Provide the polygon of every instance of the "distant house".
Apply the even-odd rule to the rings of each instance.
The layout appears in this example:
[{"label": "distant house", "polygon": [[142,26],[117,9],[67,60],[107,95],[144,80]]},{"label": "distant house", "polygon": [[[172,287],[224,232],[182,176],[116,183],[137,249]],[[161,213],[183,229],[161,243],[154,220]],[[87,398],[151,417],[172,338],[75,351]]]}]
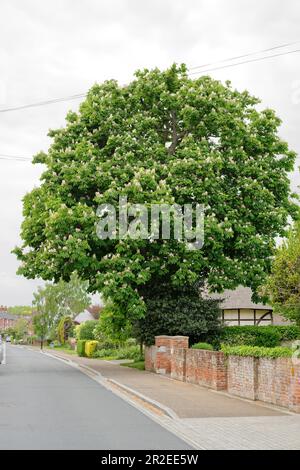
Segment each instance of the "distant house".
[{"label": "distant house", "polygon": [[81,324],[87,321],[91,320],[95,320],[95,318],[92,313],[90,313],[87,309],[77,315],[74,320],[74,323],[77,324]]},{"label": "distant house", "polygon": [[241,286],[234,290],[226,290],[221,294],[214,294],[210,297],[215,298],[223,299],[220,305],[222,312],[222,321],[227,325],[251,325],[286,324],[287,322],[279,315],[273,313],[273,308],[269,305],[261,303],[254,303],[252,300],[252,291],[250,288]]},{"label": "distant house", "polygon": [[0,330],[5,330],[14,326],[18,317],[15,316],[8,313],[7,308],[8,307],[0,306]]}]

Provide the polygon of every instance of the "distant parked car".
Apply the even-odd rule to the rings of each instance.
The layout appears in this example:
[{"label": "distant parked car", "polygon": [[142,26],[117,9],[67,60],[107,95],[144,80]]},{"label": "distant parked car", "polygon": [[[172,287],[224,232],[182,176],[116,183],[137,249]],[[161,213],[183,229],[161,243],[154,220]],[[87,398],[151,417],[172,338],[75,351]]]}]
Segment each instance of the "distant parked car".
[{"label": "distant parked car", "polygon": [[11,342],[11,337],[9,336],[6,337],[6,342]]}]

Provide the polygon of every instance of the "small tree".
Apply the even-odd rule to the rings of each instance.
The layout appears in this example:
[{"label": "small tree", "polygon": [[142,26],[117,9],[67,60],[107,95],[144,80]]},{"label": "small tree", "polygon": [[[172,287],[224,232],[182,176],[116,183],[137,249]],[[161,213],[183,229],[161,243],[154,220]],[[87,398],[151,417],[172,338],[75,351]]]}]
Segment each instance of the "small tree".
[{"label": "small tree", "polygon": [[72,321],[73,318],[90,304],[90,297],[87,292],[88,286],[88,282],[86,281],[82,282],[78,277],[77,273],[73,273],[68,283],[61,280],[56,284],[46,283],[44,287],[39,287],[37,292],[34,295],[33,305],[38,314],[43,316],[39,320],[35,320],[38,324],[38,328],[40,328],[39,321],[43,323],[43,330],[48,337],[55,337],[57,333],[57,327],[59,322],[62,318],[67,317]]},{"label": "small tree", "polygon": [[264,290],[268,295],[275,310],[279,312],[289,320],[294,321],[300,326],[300,220],[291,229],[287,239],[277,251],[272,268],[272,272],[268,279],[268,281]]},{"label": "small tree", "polygon": [[33,328],[36,335],[40,337],[41,345],[41,349],[43,348],[43,344],[45,339],[55,332],[56,318],[56,299],[54,287],[52,284],[47,284],[43,287],[38,287],[38,291],[34,293],[33,306],[36,313],[33,317]]},{"label": "small tree", "polygon": [[23,318],[19,318],[16,322],[14,327],[13,328],[13,335],[16,340],[20,340],[21,339],[25,336],[28,331],[28,322]]},{"label": "small tree", "polygon": [[56,298],[55,303],[55,308],[56,312],[59,317],[69,317],[73,318],[85,309],[90,305],[91,299],[88,293],[89,282],[81,280],[75,271],[71,276],[69,282],[66,282],[61,279],[57,284],[53,286],[54,293]]},{"label": "small tree", "polygon": [[34,316],[33,319],[33,324],[34,332],[40,339],[41,350],[42,348],[43,350],[43,346],[45,339],[46,339],[49,332],[50,325],[49,324],[49,316],[45,313],[43,314],[39,314]]}]

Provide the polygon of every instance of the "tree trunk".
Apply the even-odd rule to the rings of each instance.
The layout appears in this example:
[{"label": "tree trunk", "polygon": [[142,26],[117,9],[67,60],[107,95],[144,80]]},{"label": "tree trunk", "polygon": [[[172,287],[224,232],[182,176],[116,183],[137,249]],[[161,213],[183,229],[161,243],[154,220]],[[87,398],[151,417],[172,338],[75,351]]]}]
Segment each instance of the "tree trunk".
[{"label": "tree trunk", "polygon": [[143,355],[143,343],[144,342],[140,341],[140,356],[142,359]]}]

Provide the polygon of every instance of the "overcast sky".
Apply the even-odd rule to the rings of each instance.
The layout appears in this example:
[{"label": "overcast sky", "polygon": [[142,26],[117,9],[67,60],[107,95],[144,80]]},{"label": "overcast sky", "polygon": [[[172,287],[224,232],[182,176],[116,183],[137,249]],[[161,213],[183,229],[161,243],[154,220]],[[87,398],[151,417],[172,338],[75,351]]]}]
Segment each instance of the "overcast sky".
[{"label": "overcast sky", "polygon": [[[21,0],[0,0],[0,109],[85,92],[94,83],[113,78],[123,83],[128,82],[137,68],[158,66],[164,68],[175,62],[184,62],[190,67],[294,41],[300,40],[300,5],[298,0],[265,0],[260,3],[249,0]],[[293,149],[300,153],[299,129],[300,121],[300,52],[297,53],[211,72],[212,77],[223,80],[230,79],[235,87],[248,90],[263,100],[263,105],[274,108],[283,121],[281,133]],[[42,167],[26,162],[0,160],[0,305],[31,304],[33,291],[40,282],[27,280],[16,275],[17,261],[10,251],[20,241],[18,236],[22,215],[22,196],[38,184]],[[63,126],[67,110],[77,108],[77,102],[67,102],[36,108],[0,114],[0,154],[31,156],[40,150],[48,150],[47,129]],[[300,183],[296,171],[291,177],[293,189]],[[300,49],[300,42],[288,49]]]}]

